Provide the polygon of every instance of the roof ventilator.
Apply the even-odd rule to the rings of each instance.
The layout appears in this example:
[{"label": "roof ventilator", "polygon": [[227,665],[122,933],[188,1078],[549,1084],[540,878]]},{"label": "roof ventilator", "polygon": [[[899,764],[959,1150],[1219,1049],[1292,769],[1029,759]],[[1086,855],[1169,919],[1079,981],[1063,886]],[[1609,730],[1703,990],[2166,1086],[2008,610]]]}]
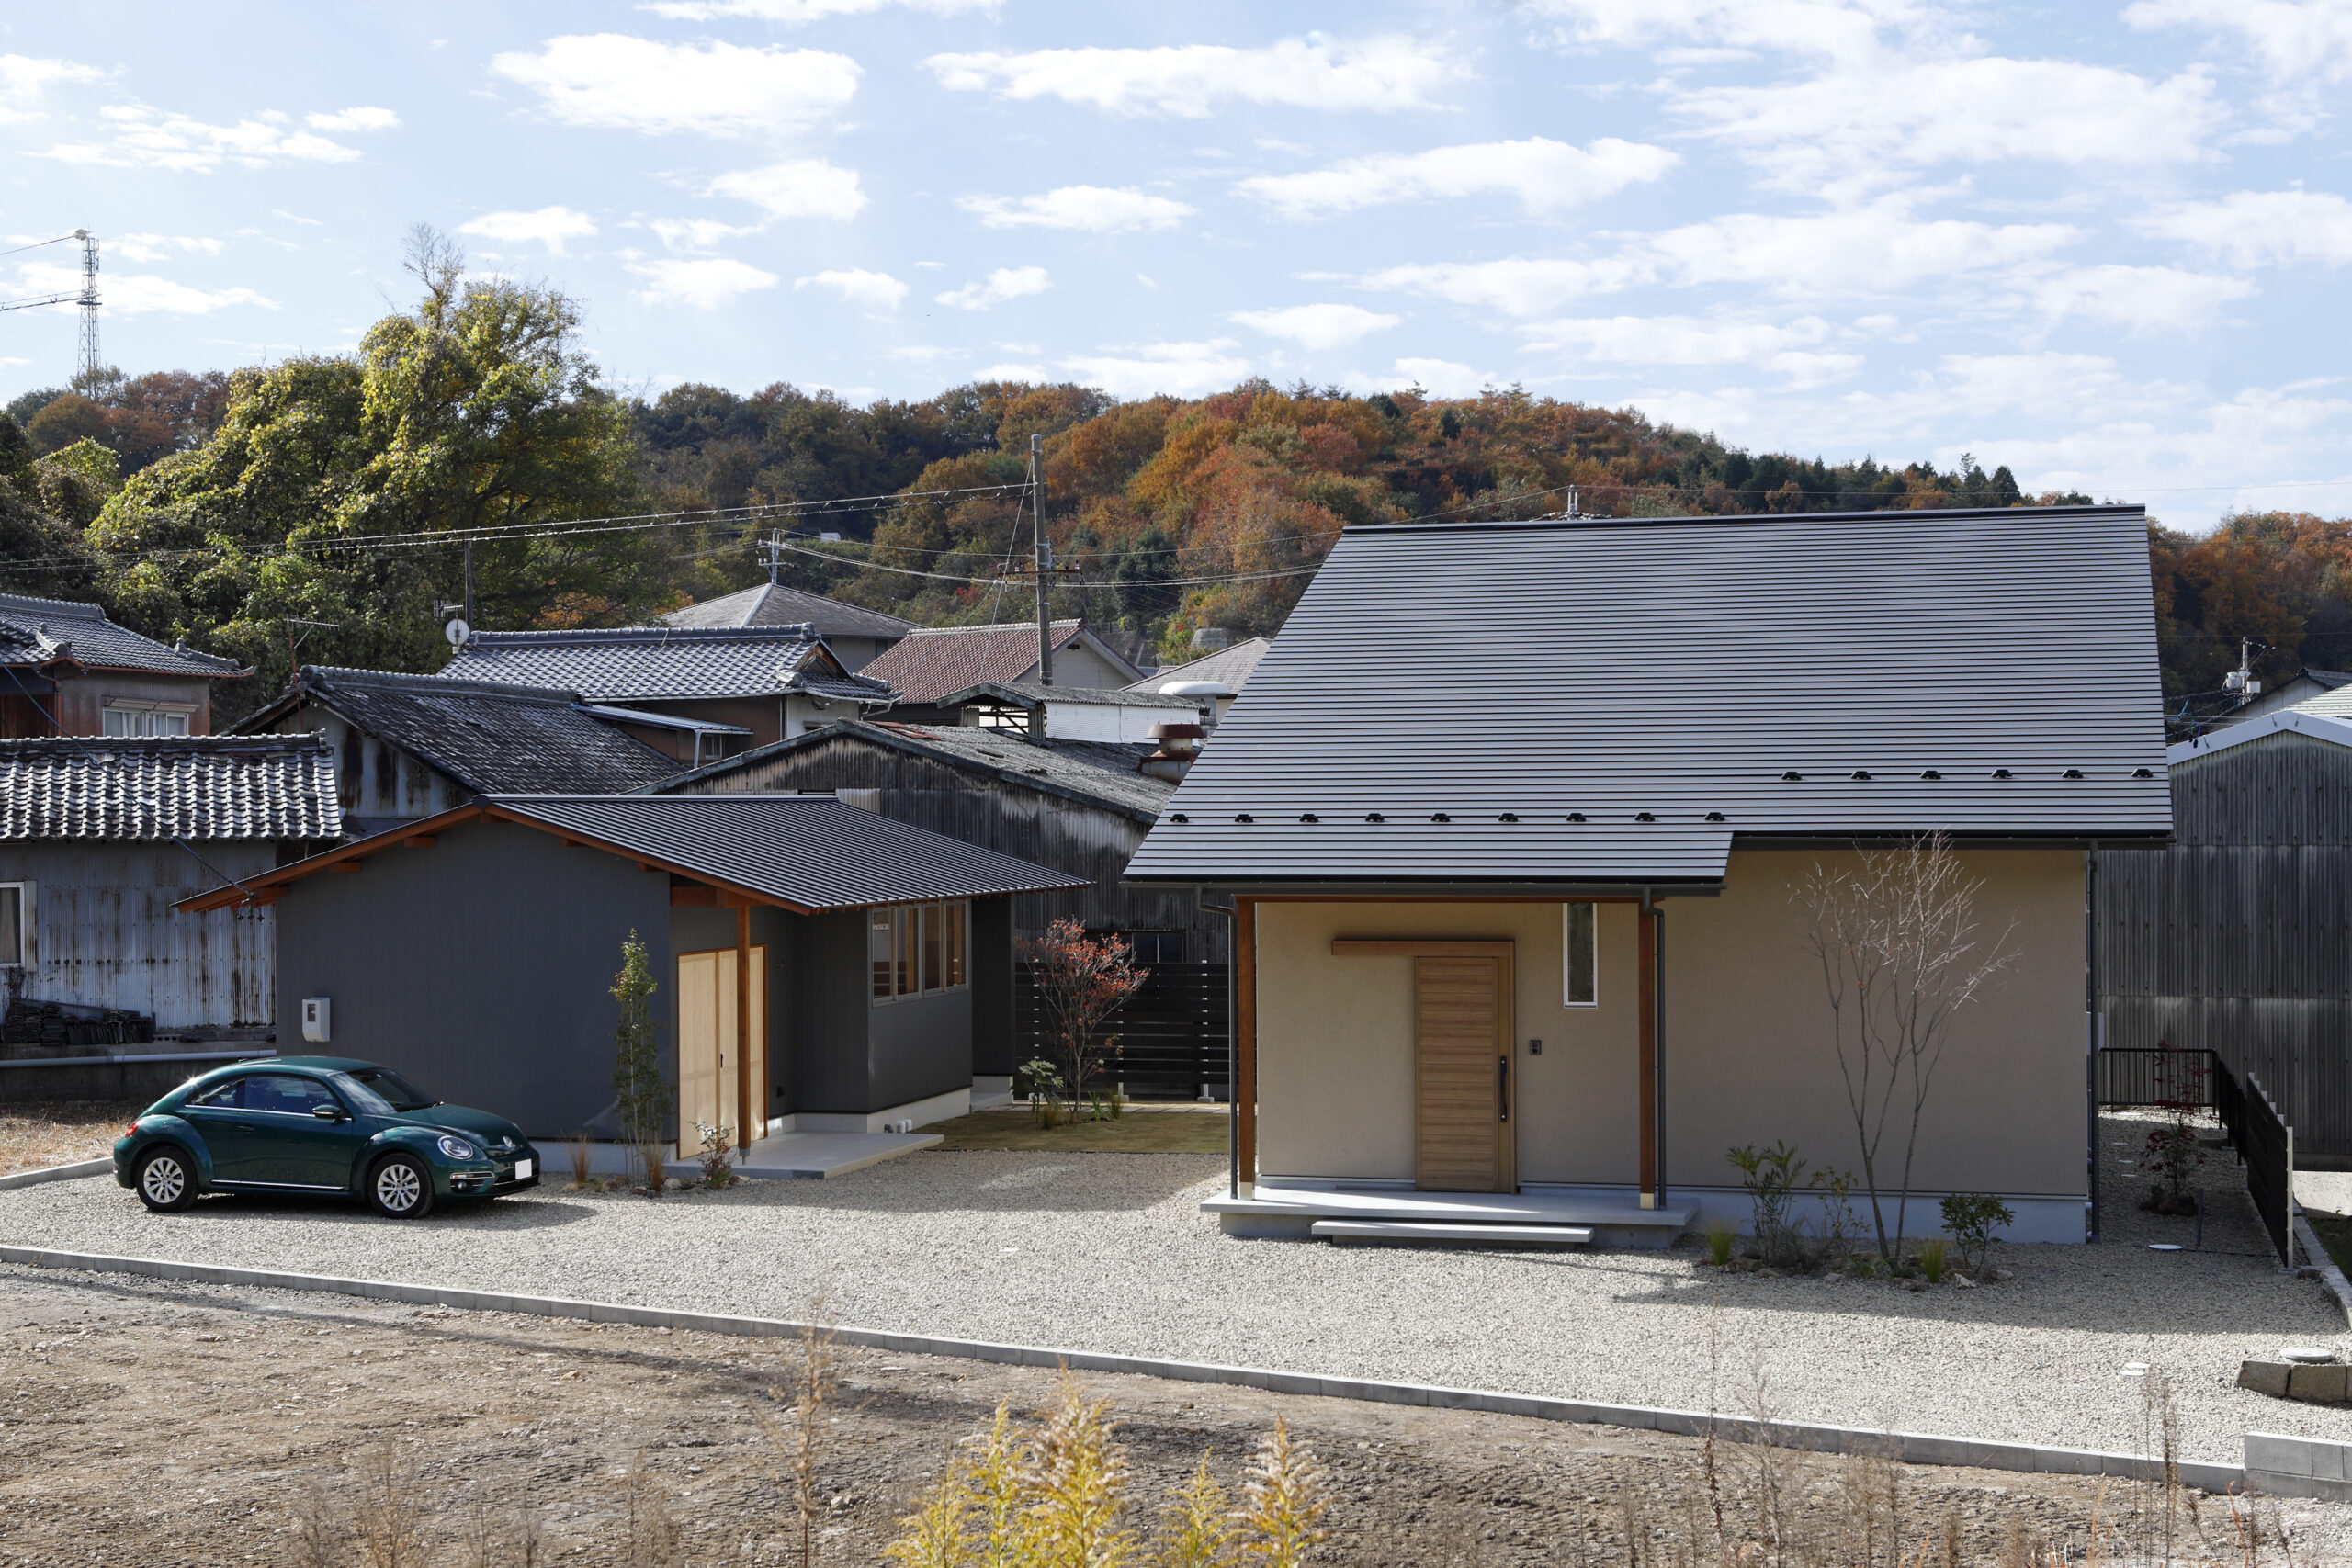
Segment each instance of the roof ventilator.
[{"label": "roof ventilator", "polygon": [[1635,814],[1635,820],[1641,822],[1653,822],[1657,819],[1655,814],[1647,811],[1644,811]]},{"label": "roof ventilator", "polygon": [[1795,770],[1785,771],[1781,775],[1781,782],[1803,782],[1803,774]]},{"label": "roof ventilator", "polygon": [[2061,774],[2062,778],[2068,780],[2083,780],[2086,776],[2084,770],[2077,768],[2066,768]]},{"label": "roof ventilator", "polygon": [[1251,824],[1255,818],[1249,813],[1238,813],[1234,819],[1237,824]]},{"label": "roof ventilator", "polygon": [[1377,812],[1372,812],[1367,814],[1364,819],[1367,823],[1377,824],[1385,821],[1384,814]]},{"label": "roof ventilator", "polygon": [[1719,823],[1726,820],[1724,814],[1720,810],[1707,812],[1705,816],[1705,821]]},{"label": "roof ventilator", "polygon": [[1186,823],[1190,820],[1186,813],[1171,813],[1170,821],[1180,824]]},{"label": "roof ventilator", "polygon": [[1871,773],[1866,770],[1857,769],[1850,775],[1851,780],[1855,782],[1870,782],[1872,777]]},{"label": "roof ventilator", "polygon": [[1581,823],[1587,820],[1585,814],[1578,812],[1571,812],[1566,815],[1566,820],[1573,823]]},{"label": "roof ventilator", "polygon": [[1433,813],[1430,820],[1434,823],[1445,823],[1450,822],[1451,818],[1449,814],[1442,812]]},{"label": "roof ventilator", "polygon": [[1504,823],[1517,823],[1520,818],[1516,813],[1507,812],[1500,814],[1498,820]]},{"label": "roof ventilator", "polygon": [[1316,813],[1302,813],[1299,821],[1304,824],[1314,824],[1319,822],[1319,818]]},{"label": "roof ventilator", "polygon": [[2152,769],[2143,766],[2135,769],[2132,776],[2135,779],[2151,779],[2155,776]]},{"label": "roof ventilator", "polygon": [[1996,768],[1993,773],[1992,777],[1996,780],[2008,780],[2014,776],[2011,770],[2005,768]]},{"label": "roof ventilator", "polygon": [[1928,769],[1922,772],[1920,777],[1923,781],[1931,782],[1939,781],[1943,777],[1939,771],[1933,769]]}]

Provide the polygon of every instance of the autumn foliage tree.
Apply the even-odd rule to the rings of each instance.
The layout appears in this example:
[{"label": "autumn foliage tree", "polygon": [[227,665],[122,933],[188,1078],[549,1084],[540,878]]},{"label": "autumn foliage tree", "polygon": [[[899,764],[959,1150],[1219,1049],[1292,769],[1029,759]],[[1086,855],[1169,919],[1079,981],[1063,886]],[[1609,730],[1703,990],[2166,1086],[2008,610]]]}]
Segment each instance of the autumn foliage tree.
[{"label": "autumn foliage tree", "polygon": [[1069,1066],[1069,1083],[1073,1100],[1083,1105],[1088,1096],[1088,1080],[1097,1073],[1116,1039],[1100,1034],[1102,1023],[1141,987],[1150,972],[1134,965],[1132,945],[1115,933],[1091,938],[1077,920],[1055,920],[1042,938],[1022,940],[1020,954],[1028,964],[1045,1018],[1046,1042]]}]

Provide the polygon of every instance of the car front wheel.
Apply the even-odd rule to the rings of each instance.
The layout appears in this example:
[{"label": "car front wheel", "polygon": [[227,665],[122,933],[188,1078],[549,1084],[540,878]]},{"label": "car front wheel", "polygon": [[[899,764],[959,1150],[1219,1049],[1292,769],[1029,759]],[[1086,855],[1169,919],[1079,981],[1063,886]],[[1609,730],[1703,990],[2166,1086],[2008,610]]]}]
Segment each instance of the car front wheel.
[{"label": "car front wheel", "polygon": [[431,1173],[422,1161],[409,1155],[393,1155],[377,1162],[367,1178],[366,1195],[370,1205],[379,1214],[396,1219],[420,1218],[431,1211],[435,1195]]},{"label": "car front wheel", "polygon": [[136,1190],[144,1206],[156,1213],[186,1211],[194,1201],[198,1192],[193,1172],[186,1155],[176,1147],[164,1146],[148,1153],[141,1161],[136,1176]]}]

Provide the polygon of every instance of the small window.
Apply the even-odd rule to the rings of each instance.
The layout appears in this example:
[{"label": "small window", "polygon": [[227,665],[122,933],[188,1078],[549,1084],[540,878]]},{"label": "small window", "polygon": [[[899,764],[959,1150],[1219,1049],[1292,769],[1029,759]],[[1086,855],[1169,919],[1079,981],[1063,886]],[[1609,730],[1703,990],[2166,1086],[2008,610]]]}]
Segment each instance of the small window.
[{"label": "small window", "polygon": [[290,1075],[257,1075],[244,1079],[243,1109],[248,1111],[261,1111],[298,1117],[311,1117],[319,1106],[337,1106],[337,1101],[329,1088],[319,1080]]},{"label": "small window", "polygon": [[237,1077],[214,1086],[185,1102],[187,1106],[219,1110],[232,1110],[240,1108],[243,1088],[248,1079]]},{"label": "small window", "polygon": [[102,710],[102,732],[107,737],[130,738],[150,737],[187,737],[194,708],[183,705],[130,700],[110,700]]},{"label": "small window", "polygon": [[1144,966],[1185,963],[1186,932],[1180,931],[1139,931],[1126,934],[1126,940],[1131,943],[1133,963]]},{"label": "small window", "polygon": [[923,957],[922,988],[927,992],[944,989],[947,984],[945,961],[946,913],[944,906],[932,906],[911,913],[922,916],[922,949]]},{"label": "small window", "polygon": [[893,953],[894,911],[885,908],[869,911],[869,950],[873,1000],[888,1000],[896,994],[893,983]]},{"label": "small window", "polygon": [[1597,907],[1587,902],[1564,906],[1564,1004],[1573,1007],[1597,1006]]},{"label": "small window", "polygon": [[878,1002],[962,987],[968,983],[968,905],[960,901],[869,911],[869,949],[872,1000]]},{"label": "small window", "polygon": [[945,943],[946,962],[945,985],[951,988],[966,985],[966,927],[967,906],[960,902],[941,906],[947,919]]},{"label": "small window", "polygon": [[0,966],[24,966],[31,962],[32,912],[31,884],[0,884]]}]

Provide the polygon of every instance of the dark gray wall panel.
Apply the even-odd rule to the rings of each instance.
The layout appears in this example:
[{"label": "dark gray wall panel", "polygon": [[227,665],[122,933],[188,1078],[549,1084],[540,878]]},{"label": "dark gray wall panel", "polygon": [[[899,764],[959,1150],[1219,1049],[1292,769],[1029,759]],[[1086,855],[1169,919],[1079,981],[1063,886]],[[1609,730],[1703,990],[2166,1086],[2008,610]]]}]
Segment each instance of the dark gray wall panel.
[{"label": "dark gray wall panel", "polygon": [[876,1111],[968,1087],[973,1077],[972,994],[966,988],[928,996],[907,998],[870,1009],[871,1073],[866,1111]]},{"label": "dark gray wall panel", "polygon": [[868,1005],[865,910],[847,910],[801,918],[807,938],[793,953],[791,1015],[795,1035],[796,1111],[861,1113],[872,1109],[867,1069]]},{"label": "dark gray wall panel", "polygon": [[1014,1070],[1016,1045],[1012,899],[973,900],[969,926],[969,972],[971,983],[972,1072],[983,1076],[1008,1076]]}]

